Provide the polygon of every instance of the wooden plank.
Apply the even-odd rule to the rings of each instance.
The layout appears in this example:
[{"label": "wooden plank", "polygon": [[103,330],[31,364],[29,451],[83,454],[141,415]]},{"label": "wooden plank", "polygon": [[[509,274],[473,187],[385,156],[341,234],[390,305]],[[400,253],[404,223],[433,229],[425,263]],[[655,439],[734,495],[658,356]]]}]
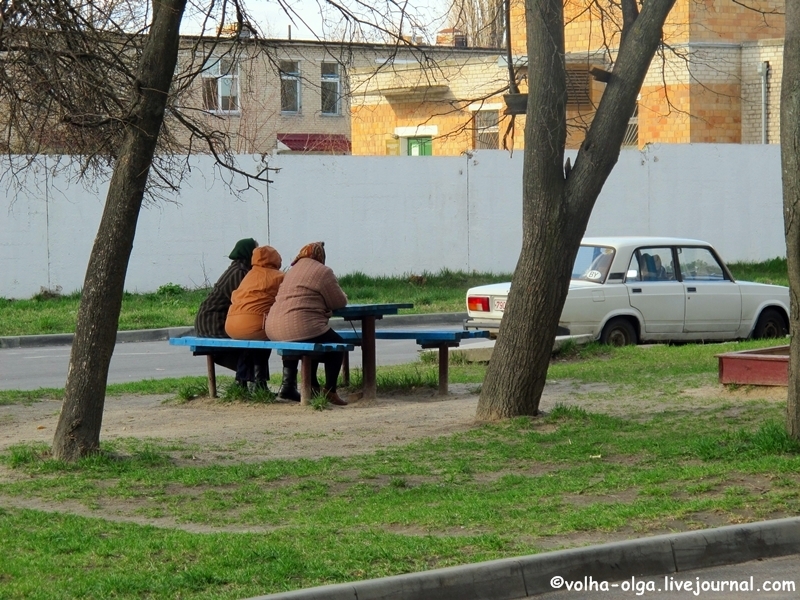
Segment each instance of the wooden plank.
[{"label": "wooden plank", "polygon": [[353,351],[353,345],[345,343],[322,343],[250,340],[237,340],[225,338],[203,338],[186,336],[181,338],[170,338],[169,343],[176,346],[188,346],[195,352],[210,352],[216,349],[232,348],[293,350],[300,352],[332,352]]},{"label": "wooden plank", "polygon": [[[375,335],[376,339],[408,339],[421,340],[417,343],[427,342],[446,341],[460,341],[466,339],[476,339],[489,338],[489,331],[443,330],[376,330]],[[346,341],[357,344],[362,340],[362,332],[358,331],[340,330],[336,332]]]},{"label": "wooden plank", "polygon": [[346,320],[358,320],[364,317],[375,317],[379,318],[384,315],[395,314],[401,309],[409,309],[413,308],[413,304],[409,303],[388,303],[384,304],[350,304],[343,308],[332,311],[333,316],[340,317]]},{"label": "wooden plank", "polygon": [[719,362],[718,370],[720,383],[724,384],[788,386],[788,365],[789,361],[788,346],[783,346],[756,350],[726,353],[717,355]]}]

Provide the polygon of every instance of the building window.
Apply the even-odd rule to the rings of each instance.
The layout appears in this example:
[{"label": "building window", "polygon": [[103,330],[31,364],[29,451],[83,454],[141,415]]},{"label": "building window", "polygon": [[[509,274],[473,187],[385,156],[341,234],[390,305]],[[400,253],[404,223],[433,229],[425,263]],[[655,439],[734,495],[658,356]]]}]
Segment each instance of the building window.
[{"label": "building window", "polygon": [[407,143],[407,154],[410,156],[432,156],[432,137],[425,137],[420,137],[408,138]]},{"label": "building window", "polygon": [[591,77],[588,68],[567,68],[566,73],[567,99],[567,106],[570,108],[576,108],[591,105]]},{"label": "building window", "polygon": [[281,112],[300,112],[300,79],[299,62],[295,61],[280,61],[281,89]]},{"label": "building window", "polygon": [[209,111],[220,112],[236,112],[240,110],[239,99],[239,70],[237,61],[230,57],[210,58],[206,64],[202,73],[203,96],[204,108]]},{"label": "building window", "polygon": [[339,65],[336,63],[329,63],[323,62],[321,66],[321,113],[328,115],[340,115],[340,95],[341,97],[340,84]]},{"label": "building window", "polygon": [[621,146],[638,146],[638,103],[634,110],[634,112],[628,123],[623,141]]},{"label": "building window", "polygon": [[480,110],[474,112],[474,130],[474,149],[499,149],[500,140],[499,137],[499,111],[493,110]]}]

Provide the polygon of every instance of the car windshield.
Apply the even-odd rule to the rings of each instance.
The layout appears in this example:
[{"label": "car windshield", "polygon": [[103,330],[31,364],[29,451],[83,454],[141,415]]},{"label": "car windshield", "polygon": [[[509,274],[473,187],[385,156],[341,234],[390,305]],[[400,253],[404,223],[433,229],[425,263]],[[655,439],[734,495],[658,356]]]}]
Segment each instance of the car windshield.
[{"label": "car windshield", "polygon": [[581,245],[578,252],[572,271],[571,278],[576,280],[589,281],[601,284],[605,282],[614,257],[614,249],[610,247],[586,245]]}]

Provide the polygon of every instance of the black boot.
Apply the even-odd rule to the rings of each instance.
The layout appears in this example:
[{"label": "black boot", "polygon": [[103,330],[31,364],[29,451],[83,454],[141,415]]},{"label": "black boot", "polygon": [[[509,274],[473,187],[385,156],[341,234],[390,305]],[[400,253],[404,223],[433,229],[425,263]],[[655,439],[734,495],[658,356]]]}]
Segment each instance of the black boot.
[{"label": "black boot", "polygon": [[278,395],[281,398],[297,402],[301,400],[300,394],[297,388],[297,375],[298,371],[296,366],[292,367],[284,366],[282,373],[282,380]]}]

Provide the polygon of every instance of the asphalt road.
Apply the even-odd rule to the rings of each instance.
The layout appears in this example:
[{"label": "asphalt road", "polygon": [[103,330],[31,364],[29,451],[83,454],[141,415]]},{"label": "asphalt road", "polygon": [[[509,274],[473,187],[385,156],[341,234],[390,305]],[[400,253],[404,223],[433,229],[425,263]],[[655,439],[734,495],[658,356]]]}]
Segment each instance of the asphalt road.
[{"label": "asphalt road", "polygon": [[[167,341],[117,343],[111,362],[108,383],[119,383],[193,375],[202,376],[206,374],[206,357],[194,357],[186,347],[170,346]],[[46,387],[60,388],[64,386],[68,368],[70,346],[47,346],[28,348],[0,348],[0,390],[28,390]],[[418,345],[412,340],[378,340],[376,346],[376,358],[378,366],[415,362],[419,355]],[[361,351],[357,347],[350,355],[351,368],[361,367]],[[273,373],[281,369],[281,359],[274,353],[270,360],[270,368]],[[221,367],[217,367],[218,375],[233,373]],[[469,341],[461,345],[467,346]]]}]

